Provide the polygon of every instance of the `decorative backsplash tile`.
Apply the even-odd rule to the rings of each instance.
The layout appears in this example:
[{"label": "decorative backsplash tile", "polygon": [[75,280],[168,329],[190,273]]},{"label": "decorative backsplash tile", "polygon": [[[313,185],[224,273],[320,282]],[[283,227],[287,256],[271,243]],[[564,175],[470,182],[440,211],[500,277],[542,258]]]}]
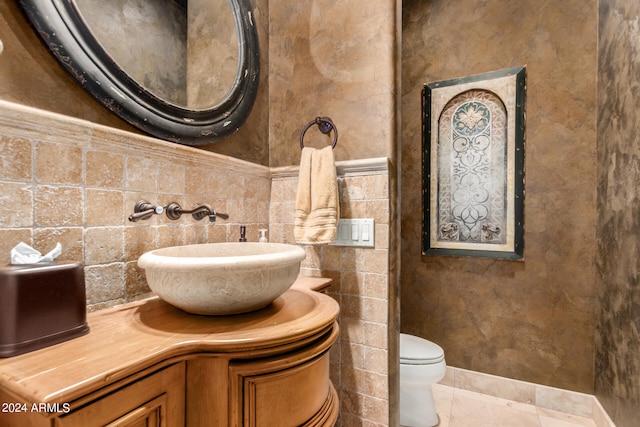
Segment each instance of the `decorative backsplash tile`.
[{"label": "decorative backsplash tile", "polygon": [[[270,194],[270,173],[267,167],[204,151],[178,145],[11,103],[0,101],[0,184],[4,190],[0,202],[0,263],[8,264],[10,248],[22,241],[46,253],[59,241],[64,249],[60,258],[81,262],[85,265],[88,306],[89,310],[97,310],[140,298],[149,292],[142,273],[137,266],[137,259],[143,252],[159,247],[172,245],[236,240],[240,224],[247,224],[249,240],[258,241],[258,228],[268,228]],[[191,217],[172,222],[165,217],[130,223],[127,218],[140,198],[166,205],[174,200],[186,206],[197,202],[210,204],[219,211],[229,213],[231,219],[213,224],[194,221]]]}]

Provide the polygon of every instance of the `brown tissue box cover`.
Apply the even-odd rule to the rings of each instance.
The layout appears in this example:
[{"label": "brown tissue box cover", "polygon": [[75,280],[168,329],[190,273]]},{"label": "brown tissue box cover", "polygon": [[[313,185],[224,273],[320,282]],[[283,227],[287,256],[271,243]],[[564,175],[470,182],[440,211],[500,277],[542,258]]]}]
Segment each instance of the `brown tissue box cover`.
[{"label": "brown tissue box cover", "polygon": [[86,318],[86,296],[83,264],[77,262],[65,261],[56,261],[50,263],[0,266],[0,357],[10,357],[39,349],[87,334],[89,330]]}]

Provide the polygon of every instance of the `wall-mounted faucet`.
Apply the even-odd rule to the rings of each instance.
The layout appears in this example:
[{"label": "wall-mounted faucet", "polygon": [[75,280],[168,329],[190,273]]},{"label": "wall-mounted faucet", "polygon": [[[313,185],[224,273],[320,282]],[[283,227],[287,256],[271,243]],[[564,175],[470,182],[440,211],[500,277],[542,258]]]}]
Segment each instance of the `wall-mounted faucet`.
[{"label": "wall-mounted faucet", "polygon": [[176,220],[180,218],[182,214],[191,214],[196,221],[208,217],[210,222],[215,222],[217,217],[228,219],[229,215],[225,213],[218,212],[206,204],[197,204],[190,210],[183,209],[178,203],[172,202],[165,207],[158,205],[154,205],[145,200],[139,200],[134,207],[134,213],[128,217],[129,221],[134,222],[151,218],[154,214],[159,215],[166,212],[167,217],[172,220]]}]

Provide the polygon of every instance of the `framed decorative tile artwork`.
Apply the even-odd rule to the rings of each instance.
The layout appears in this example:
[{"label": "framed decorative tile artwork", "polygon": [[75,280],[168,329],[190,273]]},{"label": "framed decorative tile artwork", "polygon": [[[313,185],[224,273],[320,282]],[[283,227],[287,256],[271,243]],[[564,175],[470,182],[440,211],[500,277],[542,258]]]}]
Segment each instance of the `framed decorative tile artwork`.
[{"label": "framed decorative tile artwork", "polygon": [[423,254],[432,255],[485,257],[518,260],[524,259],[524,164],[526,67],[522,66],[468,77],[425,84],[423,94]]}]

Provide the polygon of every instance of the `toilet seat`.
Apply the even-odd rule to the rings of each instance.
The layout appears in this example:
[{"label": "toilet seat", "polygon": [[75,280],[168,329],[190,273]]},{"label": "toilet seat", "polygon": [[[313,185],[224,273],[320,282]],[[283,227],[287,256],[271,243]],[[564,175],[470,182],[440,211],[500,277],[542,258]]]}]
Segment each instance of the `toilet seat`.
[{"label": "toilet seat", "polygon": [[401,333],[399,350],[400,354],[400,364],[413,365],[424,365],[435,364],[444,361],[444,351],[440,346],[432,342],[422,338],[407,334]]}]

